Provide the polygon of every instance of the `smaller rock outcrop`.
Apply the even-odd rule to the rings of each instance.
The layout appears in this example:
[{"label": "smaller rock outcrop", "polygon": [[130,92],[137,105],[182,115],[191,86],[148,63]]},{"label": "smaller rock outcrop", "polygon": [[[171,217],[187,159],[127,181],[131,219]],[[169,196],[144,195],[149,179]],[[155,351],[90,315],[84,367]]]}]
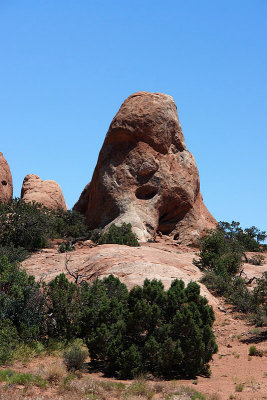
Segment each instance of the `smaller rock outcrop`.
[{"label": "smaller rock outcrop", "polygon": [[2,153],[0,151],[0,201],[6,203],[12,199],[13,193],[13,188],[12,177],[11,172],[9,166]]},{"label": "smaller rock outcrop", "polygon": [[61,189],[58,183],[52,180],[46,180],[42,181],[40,177],[33,174],[29,174],[24,178],[21,193],[21,199],[27,202],[35,202],[39,203],[48,208],[53,210],[60,209],[67,210],[67,208],[63,194]]}]

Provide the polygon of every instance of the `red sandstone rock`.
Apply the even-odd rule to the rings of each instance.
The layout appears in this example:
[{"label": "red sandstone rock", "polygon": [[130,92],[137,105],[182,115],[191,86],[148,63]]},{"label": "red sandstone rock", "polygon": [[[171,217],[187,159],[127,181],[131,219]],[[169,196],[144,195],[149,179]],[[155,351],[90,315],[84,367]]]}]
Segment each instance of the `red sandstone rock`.
[{"label": "red sandstone rock", "polygon": [[0,151],[0,201],[6,203],[12,199],[13,191],[12,177],[9,166],[2,153]]},{"label": "red sandstone rock", "polygon": [[87,223],[91,229],[99,227],[103,228],[112,223],[120,225],[124,222],[131,222],[134,231],[142,242],[156,235],[156,231],[175,236],[181,243],[188,243],[194,241],[204,233],[205,229],[216,226],[216,222],[204,205],[200,191],[199,176],[196,164],[193,156],[186,148],[182,131],[179,121],[176,106],[171,96],[159,93],[138,92],[127,98],[111,123],[98,159],[91,183],[83,193],[82,200],[86,199],[87,206],[85,211],[84,202],[79,200],[75,205],[75,209],[85,214]]},{"label": "red sandstone rock", "polygon": [[73,209],[80,212],[80,213],[84,214],[86,213],[89,199],[88,197],[89,195],[88,187],[89,189],[90,181],[85,187],[82,192],[79,198],[79,199],[74,206]]},{"label": "red sandstone rock", "polygon": [[[93,279],[97,277],[101,279],[105,276],[112,274],[118,277],[130,289],[137,285],[142,285],[145,279],[154,279],[161,280],[165,288],[169,288],[174,279],[182,279],[186,285],[191,281],[198,281],[202,274],[200,270],[192,264],[192,259],[197,257],[195,253],[192,249],[183,249],[177,245],[169,245],[165,243],[146,243],[139,247],[133,247],[111,244],[96,246],[91,247],[91,242],[88,246],[85,241],[80,248],[75,245],[75,250],[70,253],[68,267],[73,272],[79,269],[80,273],[84,274],[86,280]],[[40,250],[22,263],[23,267],[38,280],[43,278],[47,282],[53,279],[62,272],[66,272],[65,264],[66,260],[66,255],[59,252],[54,248]],[[216,307],[217,301],[204,285],[200,284],[201,290],[201,294],[206,296],[210,303]]]},{"label": "red sandstone rock", "polygon": [[21,192],[21,197],[24,201],[28,202],[32,202],[34,201],[41,204],[46,207],[54,210],[59,209],[67,210],[67,208],[62,191],[60,187],[56,182],[52,180],[48,180],[42,181],[39,176],[32,174],[28,174],[24,179]]}]

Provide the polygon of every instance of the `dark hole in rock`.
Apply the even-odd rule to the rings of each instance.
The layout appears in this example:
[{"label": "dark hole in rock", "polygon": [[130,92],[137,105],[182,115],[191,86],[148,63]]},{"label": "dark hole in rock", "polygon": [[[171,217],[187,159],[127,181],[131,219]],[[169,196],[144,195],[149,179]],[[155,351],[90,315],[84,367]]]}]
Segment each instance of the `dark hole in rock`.
[{"label": "dark hole in rock", "polygon": [[178,240],[179,238],[179,233],[176,233],[173,238],[174,240]]},{"label": "dark hole in rock", "polygon": [[[160,210],[160,216],[159,220],[158,231],[162,232],[164,234],[169,235],[175,228],[178,222],[182,220],[189,209],[189,205],[180,206],[182,205],[177,204],[177,201],[173,202],[169,200],[169,203],[166,202],[165,204],[168,204],[167,209],[165,207],[165,210]],[[178,237],[174,239],[177,241]]]},{"label": "dark hole in rock", "polygon": [[7,184],[7,183],[4,179],[2,182],[3,187],[4,186],[8,185]]},{"label": "dark hole in rock", "polygon": [[158,190],[159,189],[149,186],[142,186],[138,188],[137,187],[136,194],[135,192],[137,198],[140,199],[147,200],[151,199],[157,194]]}]

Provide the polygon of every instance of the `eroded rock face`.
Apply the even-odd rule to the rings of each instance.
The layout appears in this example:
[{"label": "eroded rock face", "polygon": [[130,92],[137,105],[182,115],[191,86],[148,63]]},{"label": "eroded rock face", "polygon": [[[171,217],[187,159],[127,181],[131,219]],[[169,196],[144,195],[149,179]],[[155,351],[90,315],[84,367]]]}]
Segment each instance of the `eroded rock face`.
[{"label": "eroded rock face", "polygon": [[9,166],[2,153],[0,151],[0,201],[6,203],[12,199],[13,193],[13,188],[12,177],[11,172]]},{"label": "eroded rock face", "polygon": [[85,214],[87,210],[89,198],[89,191],[90,181],[85,187],[82,192],[79,198],[79,199],[74,206],[73,209],[80,212],[80,213]]},{"label": "eroded rock face", "polygon": [[42,181],[40,177],[33,174],[29,174],[24,178],[21,193],[21,197],[24,201],[28,202],[32,202],[34,201],[41,204],[46,207],[54,210],[59,209],[67,210],[67,208],[62,191],[58,183],[52,180],[46,180]]},{"label": "eroded rock face", "polygon": [[138,92],[127,98],[113,120],[107,134],[90,184],[83,195],[87,202],[86,212],[83,204],[76,202],[75,209],[86,214],[87,223],[91,229],[99,227],[103,228],[112,223],[120,225],[124,222],[130,222],[140,241],[144,241],[154,236],[157,231],[175,236],[182,243],[188,243],[202,235],[205,229],[215,226],[216,221],[204,206],[200,192],[199,176],[196,164],[192,155],[186,148],[182,131],[179,121],[176,106],[172,97],[161,93]]}]

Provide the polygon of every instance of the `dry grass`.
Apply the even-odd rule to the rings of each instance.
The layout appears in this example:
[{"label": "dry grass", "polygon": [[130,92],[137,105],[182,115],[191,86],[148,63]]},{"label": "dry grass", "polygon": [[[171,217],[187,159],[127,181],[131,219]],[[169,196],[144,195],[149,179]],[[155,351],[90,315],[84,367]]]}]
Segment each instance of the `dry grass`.
[{"label": "dry grass", "polygon": [[61,361],[56,361],[50,365],[44,370],[43,374],[43,378],[49,382],[51,384],[57,384],[61,382],[66,375],[67,373],[66,367],[63,365]]}]

